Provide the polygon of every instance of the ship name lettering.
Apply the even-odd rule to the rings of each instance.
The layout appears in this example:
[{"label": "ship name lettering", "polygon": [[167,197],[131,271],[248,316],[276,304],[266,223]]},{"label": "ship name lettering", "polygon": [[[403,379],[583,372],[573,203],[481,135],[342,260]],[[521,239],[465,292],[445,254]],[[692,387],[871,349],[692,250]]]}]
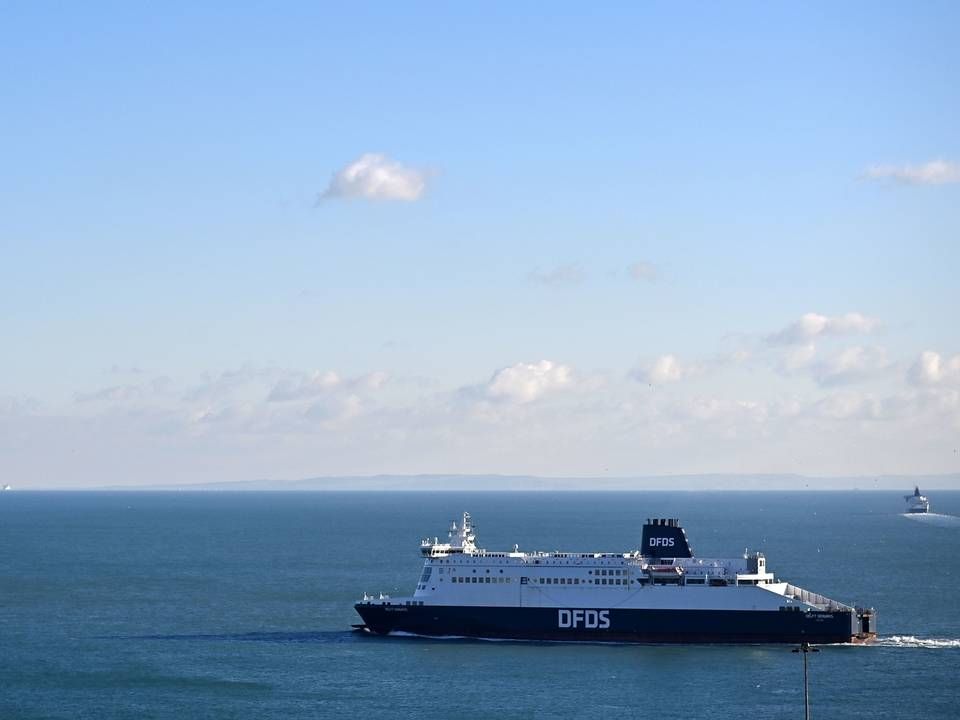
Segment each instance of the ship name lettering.
[{"label": "ship name lettering", "polygon": [[558,628],[576,628],[581,627],[589,629],[610,629],[609,611],[605,610],[583,610],[579,609],[575,610],[558,609]]}]

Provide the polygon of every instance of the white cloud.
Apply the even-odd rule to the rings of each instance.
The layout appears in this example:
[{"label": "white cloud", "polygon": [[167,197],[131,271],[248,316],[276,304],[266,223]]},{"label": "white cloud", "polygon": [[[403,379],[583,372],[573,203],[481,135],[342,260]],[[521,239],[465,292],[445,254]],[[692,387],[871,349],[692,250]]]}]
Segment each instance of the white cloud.
[{"label": "white cloud", "polygon": [[819,417],[834,420],[876,420],[881,418],[881,404],[874,396],[855,393],[840,393],[826,397],[814,404],[811,410],[813,414]]},{"label": "white cloud", "polygon": [[352,377],[343,377],[333,370],[317,370],[307,373],[288,373],[273,385],[266,399],[271,402],[283,402],[307,400],[334,393],[360,393],[380,390],[387,382],[389,378],[388,374],[382,371],[377,371]]},{"label": "white cloud", "polygon": [[[819,352],[803,365],[805,376],[822,384],[777,383],[776,376],[745,378],[736,370],[730,383],[719,375],[732,365],[711,359],[689,365],[684,356],[665,354],[632,375],[645,381],[641,386],[614,369],[604,375],[550,361],[513,364],[463,387],[459,378],[427,384],[370,373],[245,368],[207,375],[199,382],[160,379],[88,393],[88,402],[59,401],[20,415],[21,401],[0,398],[0,475],[19,478],[22,485],[49,483],[60,476],[85,485],[279,477],[294,478],[333,474],[417,473],[526,473],[586,476],[706,472],[795,472],[819,474],[956,471],[956,439],[960,430],[960,357],[927,351],[906,376],[889,372],[882,350],[857,346],[833,353]],[[701,372],[717,373],[717,383],[689,383],[683,380]],[[865,388],[834,387],[865,376],[877,379]],[[802,352],[807,345],[791,345],[783,350]]]},{"label": "white cloud", "polygon": [[366,153],[334,174],[328,187],[320,196],[319,200],[331,198],[363,198],[377,200],[387,200],[416,201],[424,194],[427,183],[427,172],[405,166],[381,154]]},{"label": "white cloud", "polygon": [[571,264],[557,266],[547,270],[536,269],[528,274],[528,279],[533,282],[544,285],[552,286],[575,285],[580,284],[584,278],[584,272],[580,266]]},{"label": "white cloud", "polygon": [[767,337],[767,342],[773,345],[792,345],[809,343],[817,338],[829,336],[870,333],[878,327],[880,322],[876,319],[865,316],[858,312],[851,312],[841,315],[832,317],[814,313],[804,314],[801,318],[775,333]]},{"label": "white cloud", "polygon": [[361,376],[360,381],[365,388],[371,390],[378,390],[388,381],[389,377],[387,373],[383,371],[377,371]]},{"label": "white cloud", "polygon": [[267,399],[274,402],[280,402],[307,399],[325,393],[341,384],[342,380],[336,372],[329,370],[323,371],[317,370],[307,374],[294,374],[278,381],[271,390]]},{"label": "white cloud", "polygon": [[882,349],[859,346],[854,346],[845,349],[835,356],[815,365],[812,370],[814,379],[822,385],[840,384],[860,381],[872,376],[890,366]]},{"label": "white cloud", "polygon": [[652,282],[656,280],[659,274],[656,266],[651,263],[643,261],[638,261],[629,266],[628,271],[629,276],[635,281]]},{"label": "white cloud", "polygon": [[865,178],[875,180],[891,180],[902,184],[923,185],[936,185],[960,182],[960,164],[938,159],[918,165],[905,164],[901,165],[876,165],[868,167],[863,174]]},{"label": "white cloud", "polygon": [[702,368],[696,365],[682,363],[674,354],[666,354],[660,356],[632,373],[635,379],[653,384],[661,384],[675,382],[700,372]]},{"label": "white cloud", "polygon": [[356,394],[350,393],[345,395],[323,398],[311,405],[307,410],[305,414],[308,419],[319,421],[322,427],[327,430],[339,429],[343,424],[362,415],[366,408],[362,399]]},{"label": "white cloud", "polygon": [[543,360],[538,363],[518,363],[512,366],[498,370],[487,384],[486,391],[490,397],[520,403],[529,403],[554,390],[570,386],[573,381],[573,372],[570,367],[547,360]]},{"label": "white cloud", "polygon": [[932,351],[924,351],[911,367],[909,374],[911,381],[919,385],[931,385],[960,380],[960,354],[947,358],[943,357],[940,353]]},{"label": "white cloud", "polygon": [[39,401],[34,398],[27,396],[0,396],[0,416],[5,415],[13,416],[29,414],[37,411],[40,407]]},{"label": "white cloud", "polygon": [[813,359],[816,353],[816,347],[812,342],[806,344],[791,348],[786,352],[781,362],[782,369],[787,372],[794,372],[808,366]]},{"label": "white cloud", "polygon": [[75,402],[82,403],[94,403],[101,402],[114,403],[139,399],[142,394],[142,389],[137,385],[116,385],[88,393],[76,393],[74,397]]}]

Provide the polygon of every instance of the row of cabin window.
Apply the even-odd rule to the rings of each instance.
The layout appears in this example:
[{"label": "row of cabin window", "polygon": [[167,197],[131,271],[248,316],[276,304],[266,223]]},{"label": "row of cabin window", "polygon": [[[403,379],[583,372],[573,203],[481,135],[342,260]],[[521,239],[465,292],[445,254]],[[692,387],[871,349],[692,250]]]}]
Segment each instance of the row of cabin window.
[{"label": "row of cabin window", "polygon": [[457,583],[495,583],[509,583],[512,581],[510,577],[498,576],[456,576],[451,577],[451,581]]},{"label": "row of cabin window", "polygon": [[[588,574],[592,574],[598,576],[617,576],[626,575],[626,571],[618,569],[597,569],[595,570],[587,570]],[[431,569],[433,568],[427,567],[424,571],[421,581],[429,578]],[[440,568],[438,573],[443,574],[446,568]],[[499,569],[499,573],[504,573],[503,569]],[[451,574],[456,570],[450,569]],[[485,572],[490,573],[489,569]]]},{"label": "row of cabin window", "polygon": [[[511,577],[491,576],[453,576],[450,581],[457,583],[511,583]],[[539,578],[539,584],[572,585],[577,585],[581,584],[580,578]],[[629,584],[628,579],[614,578],[599,578],[591,580],[589,579],[584,580],[584,584],[611,585]],[[425,589],[425,584],[421,589]]]},{"label": "row of cabin window", "polygon": [[[580,585],[580,579],[578,578],[539,578],[539,584]],[[592,583],[599,585],[615,585],[628,584],[630,580],[618,578],[604,578],[592,580],[588,579],[584,581],[586,585]]]}]

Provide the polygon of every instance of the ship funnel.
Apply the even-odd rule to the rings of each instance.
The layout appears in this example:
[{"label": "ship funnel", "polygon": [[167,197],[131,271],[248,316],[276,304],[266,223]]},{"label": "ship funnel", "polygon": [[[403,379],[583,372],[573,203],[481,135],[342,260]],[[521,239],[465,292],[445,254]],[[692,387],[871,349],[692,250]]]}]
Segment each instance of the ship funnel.
[{"label": "ship funnel", "polygon": [[656,518],[647,520],[643,527],[641,550],[641,554],[646,557],[657,558],[688,558],[693,556],[684,531],[677,519]]}]

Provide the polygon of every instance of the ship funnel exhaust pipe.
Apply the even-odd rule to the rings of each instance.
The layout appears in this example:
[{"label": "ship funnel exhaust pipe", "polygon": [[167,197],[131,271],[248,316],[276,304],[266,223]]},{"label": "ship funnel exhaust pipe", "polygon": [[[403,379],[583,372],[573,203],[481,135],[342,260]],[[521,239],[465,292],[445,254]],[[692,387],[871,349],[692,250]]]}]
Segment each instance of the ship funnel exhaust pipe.
[{"label": "ship funnel exhaust pipe", "polygon": [[641,554],[646,557],[657,558],[691,558],[693,554],[688,542],[684,531],[678,519],[655,518],[647,520],[643,527],[641,550]]}]

